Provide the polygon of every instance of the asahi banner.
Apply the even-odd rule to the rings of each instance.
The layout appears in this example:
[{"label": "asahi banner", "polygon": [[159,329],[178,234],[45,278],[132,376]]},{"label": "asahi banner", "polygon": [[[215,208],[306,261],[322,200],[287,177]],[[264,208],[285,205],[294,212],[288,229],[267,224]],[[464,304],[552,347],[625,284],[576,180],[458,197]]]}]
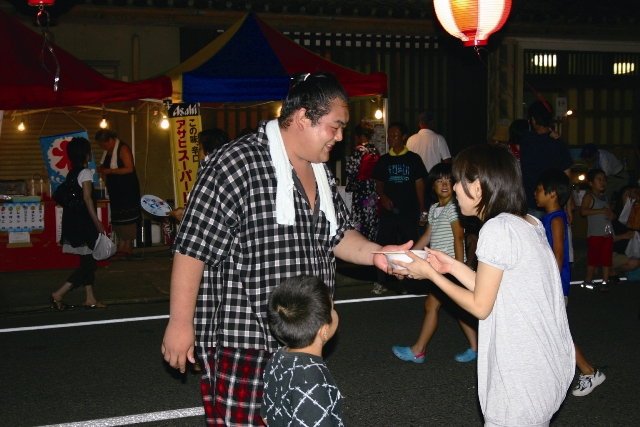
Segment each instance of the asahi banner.
[{"label": "asahi banner", "polygon": [[171,105],[168,110],[168,118],[170,123],[172,154],[172,158],[174,177],[175,203],[176,207],[185,207],[188,195],[196,179],[198,167],[200,161],[198,153],[199,144],[198,135],[202,128],[199,103],[181,103]]}]

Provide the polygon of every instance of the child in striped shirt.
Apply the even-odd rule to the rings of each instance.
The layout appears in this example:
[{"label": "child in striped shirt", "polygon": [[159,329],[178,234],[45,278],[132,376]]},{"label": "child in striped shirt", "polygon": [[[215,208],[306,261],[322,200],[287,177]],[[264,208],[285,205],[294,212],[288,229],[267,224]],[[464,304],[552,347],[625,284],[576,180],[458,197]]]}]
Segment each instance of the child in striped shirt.
[{"label": "child in striped shirt", "polygon": [[[433,197],[438,199],[438,203],[431,206],[428,217],[428,226],[426,231],[415,244],[413,249],[422,249],[428,245],[435,250],[444,252],[460,261],[465,263],[464,238],[464,231],[459,219],[459,213],[453,190],[452,166],[448,163],[440,163],[433,167],[429,173],[426,187],[430,189]],[[412,347],[393,346],[392,350],[395,355],[402,360],[417,363],[423,363],[425,359],[426,348],[437,327],[438,319],[438,314],[443,298],[449,299],[437,286],[430,284],[429,294],[425,302],[425,314],[420,334],[416,343]],[[477,359],[477,319],[455,305],[454,309],[460,312],[459,323],[469,342],[469,347],[466,351],[455,356],[455,360],[459,362],[469,362]]]}]

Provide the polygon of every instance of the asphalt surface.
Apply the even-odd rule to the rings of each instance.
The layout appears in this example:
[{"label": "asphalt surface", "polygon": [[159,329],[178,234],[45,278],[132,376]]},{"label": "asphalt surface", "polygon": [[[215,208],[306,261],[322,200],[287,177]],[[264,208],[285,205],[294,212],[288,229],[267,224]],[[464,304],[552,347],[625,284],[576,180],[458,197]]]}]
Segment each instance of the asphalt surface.
[{"label": "asphalt surface", "polygon": [[[38,426],[71,423],[79,426],[132,424],[132,415],[148,421],[153,412],[201,408],[198,374],[192,372],[182,375],[167,367],[160,354],[160,345],[166,322],[170,260],[166,248],[151,248],[134,261],[121,261],[99,270],[95,294],[110,307],[100,310],[71,309],[63,313],[53,311],[46,302],[47,294],[59,286],[70,271],[0,273],[0,358],[4,363],[0,364],[0,425],[5,426]],[[341,264],[335,306],[340,317],[338,332],[325,348],[326,362],[345,398],[346,426],[464,426],[483,425],[476,390],[476,363],[459,364],[452,357],[466,348],[465,338],[454,318],[443,307],[438,330],[428,347],[425,363],[417,364],[400,361],[391,354],[391,345],[411,345],[416,338],[422,321],[424,297],[414,297],[425,290],[420,282],[407,283],[408,298],[394,299],[400,296],[392,289],[379,299],[369,293],[374,274],[370,269]],[[622,282],[607,293],[572,286],[568,311],[574,338],[589,361],[603,370],[608,379],[590,395],[578,398],[569,394],[552,422],[552,426],[636,426],[640,417],[639,367],[640,323],[638,316],[640,289],[637,283]],[[201,426],[205,417],[198,415],[138,424],[144,426]],[[64,300],[69,303],[82,304],[83,291],[77,289]],[[138,321],[100,324],[86,323],[134,318]],[[125,424],[114,424],[113,417],[128,417]],[[30,327],[48,327],[52,329],[10,330]],[[80,326],[57,327],[75,323]],[[152,316],[161,318],[140,320]]]}]

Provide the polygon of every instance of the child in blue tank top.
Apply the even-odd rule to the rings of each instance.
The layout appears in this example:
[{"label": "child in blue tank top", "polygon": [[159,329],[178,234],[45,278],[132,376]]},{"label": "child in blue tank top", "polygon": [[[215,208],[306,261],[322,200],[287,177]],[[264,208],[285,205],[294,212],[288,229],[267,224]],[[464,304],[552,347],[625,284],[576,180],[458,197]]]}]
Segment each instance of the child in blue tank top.
[{"label": "child in blue tank top", "polygon": [[[549,169],[538,176],[535,198],[537,206],[544,208],[546,213],[542,220],[546,235],[557,261],[559,267],[565,302],[565,307],[568,303],[568,297],[570,282],[570,276],[568,223],[564,207],[571,194],[571,184],[568,176],[562,171],[558,169]],[[573,396],[585,396],[606,379],[605,375],[600,371],[589,364],[579,348],[574,342],[576,354],[576,364],[581,372],[578,383],[572,390]]]}]

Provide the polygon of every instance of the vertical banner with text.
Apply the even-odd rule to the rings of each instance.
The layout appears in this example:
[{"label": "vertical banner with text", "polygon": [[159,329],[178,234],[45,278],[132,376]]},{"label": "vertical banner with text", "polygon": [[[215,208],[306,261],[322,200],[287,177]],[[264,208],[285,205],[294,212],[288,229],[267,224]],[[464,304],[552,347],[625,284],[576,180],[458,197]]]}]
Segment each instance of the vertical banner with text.
[{"label": "vertical banner with text", "polygon": [[175,203],[175,207],[185,207],[188,195],[196,179],[199,162],[198,150],[199,146],[198,135],[202,128],[199,103],[181,103],[169,106],[168,113],[171,133],[172,159],[174,175]]}]

